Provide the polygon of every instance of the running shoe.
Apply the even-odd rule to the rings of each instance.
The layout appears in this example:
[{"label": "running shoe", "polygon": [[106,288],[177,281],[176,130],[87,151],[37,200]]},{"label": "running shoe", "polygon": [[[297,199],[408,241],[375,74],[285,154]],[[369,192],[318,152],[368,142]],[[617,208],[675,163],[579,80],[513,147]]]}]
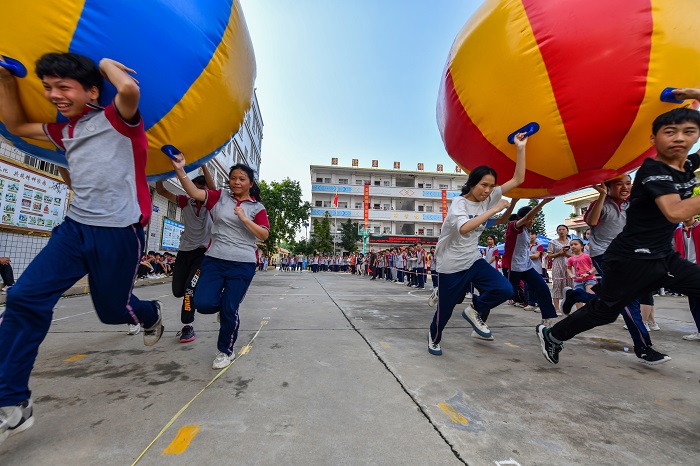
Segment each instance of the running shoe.
[{"label": "running shoe", "polygon": [[659,331],[661,330],[659,325],[655,322],[651,321],[653,322],[647,322],[647,329],[650,330],[655,331]]},{"label": "running shoe", "polygon": [[134,324],[128,324],[128,335],[136,335],[140,333],[141,329],[141,325],[139,324],[132,325]]},{"label": "running shoe", "polygon": [[0,407],[0,444],[9,436],[22,432],[32,427],[34,423],[33,410],[33,403],[31,398],[13,406]]},{"label": "running shoe", "polygon": [[469,322],[472,327],[474,331],[482,337],[487,338],[492,338],[492,333],[488,326],[484,323],[479,313],[474,309],[473,305],[470,304],[462,313],[463,318],[464,318]]},{"label": "running shoe", "polygon": [[439,343],[433,343],[433,341],[429,330],[428,337],[428,350],[430,354],[435,355],[442,355],[442,351]]},{"label": "running shoe", "polygon": [[546,327],[550,328],[553,325],[551,319],[547,318],[548,319],[543,319],[541,323],[543,325]]},{"label": "running shoe", "polygon": [[642,360],[641,362],[648,365],[655,365],[664,363],[670,361],[671,359],[668,355],[660,353],[655,350],[649,346],[638,348],[637,347],[634,349],[636,356]]},{"label": "running shoe", "polygon": [[144,344],[147,346],[152,346],[156,344],[162,336],[164,329],[162,322],[162,316],[161,305],[160,301],[155,300],[154,302],[157,312],[158,317],[156,323],[152,326],[147,329],[144,329]]},{"label": "running shoe", "polygon": [[428,303],[431,308],[432,307],[436,306],[438,302],[438,289],[439,288],[435,287],[432,292],[430,298],[429,296]]},{"label": "running shoe", "polygon": [[232,363],[235,356],[234,354],[228,355],[220,351],[217,353],[212,365],[212,369],[222,369],[228,367]]},{"label": "running shoe", "polygon": [[181,331],[176,334],[179,336],[179,342],[184,343],[191,342],[195,340],[195,333],[192,325],[184,325]]},{"label": "running shoe", "polygon": [[684,340],[691,341],[700,341],[700,332],[696,332],[682,337]]},{"label": "running shoe", "polygon": [[528,305],[523,308],[526,311],[537,311],[537,307],[536,307],[532,305]]},{"label": "running shoe", "polygon": [[556,343],[551,340],[550,335],[550,329],[541,324],[536,327],[536,332],[539,338],[541,345],[541,350],[545,358],[552,364],[558,364],[559,360],[559,354],[564,347],[563,343]]},{"label": "running shoe", "polygon": [[566,286],[563,290],[564,298],[561,302],[561,312],[566,315],[570,314],[572,308],[575,304],[573,293],[573,288]]},{"label": "running shoe", "polygon": [[492,341],[495,339],[492,335],[489,337],[484,337],[480,335],[475,331],[473,330],[471,334],[471,337],[474,338],[488,341]]}]

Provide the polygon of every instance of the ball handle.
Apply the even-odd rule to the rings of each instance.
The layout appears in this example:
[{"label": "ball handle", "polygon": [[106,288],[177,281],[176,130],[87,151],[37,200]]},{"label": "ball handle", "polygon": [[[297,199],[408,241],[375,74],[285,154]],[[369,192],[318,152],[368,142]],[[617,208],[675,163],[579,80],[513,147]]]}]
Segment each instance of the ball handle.
[{"label": "ball handle", "polygon": [[539,124],[535,122],[531,122],[519,129],[510,134],[507,139],[510,144],[515,144],[515,136],[520,133],[526,133],[526,138],[538,132],[540,128]]},{"label": "ball handle", "polygon": [[19,78],[24,78],[27,74],[27,69],[22,63],[15,59],[2,55],[0,55],[0,66],[6,69],[13,75]]},{"label": "ball handle", "polygon": [[671,87],[667,87],[661,92],[660,99],[661,101],[674,104],[680,104],[684,103],[684,100],[680,100],[672,93],[676,88]]},{"label": "ball handle", "polygon": [[165,145],[161,147],[161,151],[166,155],[173,160],[177,161],[178,160],[176,156],[176,155],[181,153],[175,146],[171,145]]}]

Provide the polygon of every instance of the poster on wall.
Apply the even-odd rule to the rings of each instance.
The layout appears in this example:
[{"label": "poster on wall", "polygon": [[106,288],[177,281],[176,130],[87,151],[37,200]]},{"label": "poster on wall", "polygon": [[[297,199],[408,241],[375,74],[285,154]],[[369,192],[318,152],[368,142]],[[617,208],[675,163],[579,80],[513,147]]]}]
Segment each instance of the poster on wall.
[{"label": "poster on wall", "polygon": [[161,237],[161,249],[166,250],[175,251],[179,250],[180,241],[180,237],[184,230],[184,224],[175,221],[165,217],[163,217],[163,225]]},{"label": "poster on wall", "polygon": [[35,232],[48,233],[64,219],[69,198],[69,191],[68,186],[55,178],[40,174],[29,167],[0,159],[0,228],[16,229]]}]

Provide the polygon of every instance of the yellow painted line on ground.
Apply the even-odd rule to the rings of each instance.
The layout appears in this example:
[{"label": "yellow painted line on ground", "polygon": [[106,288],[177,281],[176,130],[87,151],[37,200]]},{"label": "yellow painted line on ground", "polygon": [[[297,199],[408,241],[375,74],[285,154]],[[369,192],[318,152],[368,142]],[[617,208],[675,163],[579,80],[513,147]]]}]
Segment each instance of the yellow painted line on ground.
[{"label": "yellow painted line on ground", "polygon": [[63,361],[65,362],[74,362],[79,360],[87,356],[87,354],[79,354],[68,358]]},{"label": "yellow painted line on ground", "polygon": [[177,434],[173,440],[166,449],[162,452],[161,456],[168,454],[172,454],[177,455],[185,452],[190,443],[200,430],[200,425],[195,425],[193,426],[184,426],[179,429]]},{"label": "yellow painted line on ground", "polygon": [[[236,362],[240,359],[240,355],[232,361],[230,365],[218,372],[216,376],[206,385],[188,402],[173,416],[158,434],[135,460],[131,465],[134,466],[139,462],[156,442],[179,417],[183,413],[187,410],[192,403],[208,388],[227,372],[233,365]],[[246,346],[250,347],[265,325],[269,324],[269,320],[263,320],[257,332],[253,336]]]},{"label": "yellow painted line on ground", "polygon": [[385,342],[381,342],[380,345],[381,343],[382,348],[388,349],[392,347],[391,346],[389,343]]},{"label": "yellow painted line on ground", "polygon": [[252,348],[252,346],[251,345],[247,345],[243,347],[242,347],[238,354],[240,356],[244,355],[249,353]]},{"label": "yellow painted line on ground", "polygon": [[503,343],[507,346],[511,347],[512,348],[519,348],[519,346],[508,342]]},{"label": "yellow painted line on ground", "polygon": [[279,308],[277,307],[272,307],[271,309],[273,310],[277,310]]},{"label": "yellow painted line on ground", "polygon": [[451,405],[447,403],[442,403],[438,405],[450,418],[454,423],[461,424],[467,424],[468,420],[458,413],[455,408]]}]

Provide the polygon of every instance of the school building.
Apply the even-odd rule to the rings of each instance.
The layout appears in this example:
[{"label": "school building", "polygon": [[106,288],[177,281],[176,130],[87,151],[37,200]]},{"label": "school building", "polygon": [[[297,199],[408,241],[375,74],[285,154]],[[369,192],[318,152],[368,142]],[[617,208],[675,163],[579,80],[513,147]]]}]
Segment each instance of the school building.
[{"label": "school building", "polygon": [[[15,278],[19,277],[26,267],[48,242],[53,227],[63,221],[70,201],[70,192],[62,181],[55,165],[33,157],[19,150],[0,137],[0,257],[10,256]],[[247,164],[259,173],[261,162],[261,148],[264,126],[255,92],[251,107],[247,113],[242,127],[207,165],[214,179],[217,188],[228,188],[228,171],[231,166],[239,162]],[[150,183],[152,199],[152,217],[145,230],[146,240],[145,251],[176,252],[180,234],[184,228],[181,222],[181,208],[155,192],[155,183]],[[177,194],[184,194],[178,179],[171,179],[164,183],[168,190]],[[189,174],[192,178],[200,174],[201,170]]]},{"label": "school building", "polygon": [[[400,162],[394,162],[394,169],[380,169],[376,160],[372,162],[372,167],[360,167],[357,159],[353,159],[351,166],[338,166],[338,158],[332,158],[331,165],[310,165],[312,191],[311,196],[312,231],[314,219],[321,220],[327,211],[331,218],[331,230],[339,243],[341,224],[349,219],[359,228],[369,228],[369,245],[378,248],[384,248],[421,242],[425,245],[436,245],[444,217],[453,199],[460,194],[468,176],[452,164],[452,171],[444,171],[443,164],[436,164],[436,171],[425,171],[425,164],[419,163],[416,171],[400,169]],[[334,202],[337,193],[337,206]]]}]

